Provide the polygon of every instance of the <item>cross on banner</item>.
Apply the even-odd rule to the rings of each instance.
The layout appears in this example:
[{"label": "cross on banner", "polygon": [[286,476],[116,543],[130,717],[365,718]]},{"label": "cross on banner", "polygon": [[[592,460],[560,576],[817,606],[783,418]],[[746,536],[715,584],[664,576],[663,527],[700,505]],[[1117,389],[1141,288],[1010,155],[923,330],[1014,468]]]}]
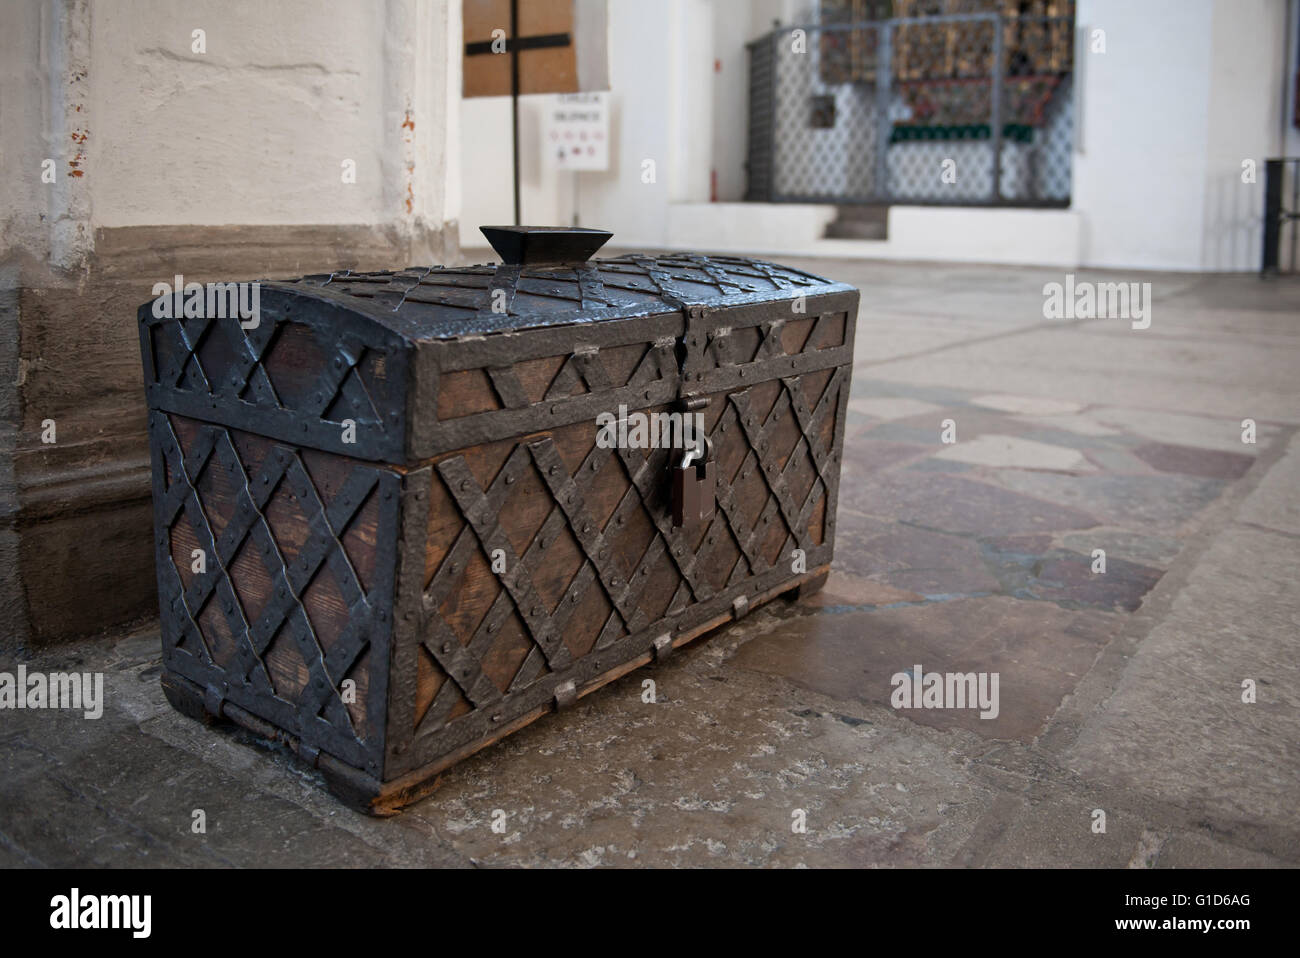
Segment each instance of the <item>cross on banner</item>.
[{"label": "cross on banner", "polygon": [[466,0],[464,7],[464,93],[466,97],[510,94],[512,103],[512,130],[514,223],[520,226],[519,96],[523,93],[569,93],[578,90],[576,59],[573,40],[573,0]]}]

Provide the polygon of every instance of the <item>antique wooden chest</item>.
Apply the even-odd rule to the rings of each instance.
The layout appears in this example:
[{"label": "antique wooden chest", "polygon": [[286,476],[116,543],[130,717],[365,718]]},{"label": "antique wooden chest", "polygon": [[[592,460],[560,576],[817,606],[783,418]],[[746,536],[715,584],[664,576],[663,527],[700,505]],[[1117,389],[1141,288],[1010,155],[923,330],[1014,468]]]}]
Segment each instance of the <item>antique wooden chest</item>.
[{"label": "antique wooden chest", "polygon": [[204,721],[228,720],[288,744],[322,773],[336,795],[374,814],[388,814],[430,791],[439,772],[482,747],[779,595],[819,588],[831,561],[843,430],[850,379],[858,291],[797,270],[743,258],[680,254],[589,259],[610,234],[577,229],[485,228],[504,265],[321,275],[255,285],[253,311],[214,310],[211,288],[178,289],[139,308],[152,451],[156,554],[166,695],[178,710]]}]

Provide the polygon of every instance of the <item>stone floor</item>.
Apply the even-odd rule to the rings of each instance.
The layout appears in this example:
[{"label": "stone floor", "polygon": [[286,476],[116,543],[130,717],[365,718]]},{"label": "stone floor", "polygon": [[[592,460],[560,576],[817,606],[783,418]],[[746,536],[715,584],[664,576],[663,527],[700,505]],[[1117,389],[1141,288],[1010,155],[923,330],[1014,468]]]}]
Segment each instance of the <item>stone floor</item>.
[{"label": "stone floor", "polygon": [[[834,572],[824,592],[799,604],[780,601],[698,642],[663,666],[627,677],[452,768],[436,794],[393,820],[370,820],[342,808],[293,758],[244,733],[215,734],[173,712],[161,697],[156,633],[26,657],[28,669],[104,670],[108,707],[96,722],[54,711],[0,712],[0,864],[98,865],[1117,866],[1300,865],[1300,369],[1300,282],[1239,277],[1078,273],[1077,280],[1153,283],[1152,326],[1135,331],[1125,319],[1046,321],[1042,285],[1065,278],[1050,271],[818,261],[800,264],[863,289]],[[892,675],[921,672],[997,673],[1000,708],[987,720],[974,709],[894,709]],[[191,831],[194,809],[206,812],[206,834]],[[1256,443],[1243,443],[1243,419],[1256,421]],[[646,676],[656,681],[656,702],[641,701]],[[1242,702],[1245,681],[1254,682],[1256,702]]]}]

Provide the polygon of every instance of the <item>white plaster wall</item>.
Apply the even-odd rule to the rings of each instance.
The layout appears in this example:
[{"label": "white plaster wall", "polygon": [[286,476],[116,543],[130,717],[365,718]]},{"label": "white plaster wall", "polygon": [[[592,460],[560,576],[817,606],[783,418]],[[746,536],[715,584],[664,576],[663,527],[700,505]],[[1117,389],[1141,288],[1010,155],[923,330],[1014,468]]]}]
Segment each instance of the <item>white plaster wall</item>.
[{"label": "white plaster wall", "polygon": [[746,175],[749,57],[745,44],[771,31],[774,21],[793,24],[798,6],[794,0],[712,0],[713,30],[713,56],[716,62],[716,69],[712,78],[712,108],[715,118],[712,133],[712,170],[716,176],[717,199],[722,202],[741,201],[747,188]]},{"label": "white plaster wall", "polygon": [[671,166],[668,183],[670,202],[708,202],[710,195],[714,125],[714,53],[712,0],[676,0],[671,6],[672,30],[669,97],[671,101],[669,150]]},{"label": "white plaster wall", "polygon": [[[458,112],[463,135],[456,151],[464,177],[460,223],[460,242],[463,247],[486,247],[486,241],[479,230],[480,225],[513,224],[512,152],[511,145],[511,103],[509,97],[478,97],[461,100]],[[573,198],[574,172],[554,170],[545,163],[541,154],[541,123],[546,97],[532,95],[520,97],[521,210],[524,222],[529,225],[571,225],[575,210]],[[584,178],[599,174],[583,173]]]},{"label": "white plaster wall", "polygon": [[6,174],[0,178],[0,252],[15,247],[44,247],[48,239],[40,220],[46,198],[40,182],[41,164],[48,151],[42,136],[42,110],[39,96],[9,96],[9,90],[39,91],[43,84],[37,52],[41,47],[41,6],[33,0],[21,3],[9,3],[0,8],[0,90],[4,91],[4,108],[0,110],[0,161]]},{"label": "white plaster wall", "polygon": [[816,250],[822,243],[826,227],[836,218],[836,208],[831,205],[805,204],[771,204],[735,202],[673,204],[669,210],[667,246],[706,251],[787,252]]},{"label": "white plaster wall", "polygon": [[896,206],[889,209],[888,238],[883,257],[892,259],[1059,266],[1071,268],[1081,264],[1081,216],[1072,210],[917,207]]},{"label": "white plaster wall", "polygon": [[[459,46],[459,4],[393,0],[380,4],[197,0],[180,6],[163,0],[141,0],[128,4],[93,4],[90,119],[93,137],[94,225],[108,227],[165,224],[322,224],[443,222],[456,216],[456,166],[445,147],[458,119],[449,118],[449,106],[458,100],[459,66],[449,69],[453,36]],[[343,160],[356,161],[356,184],[342,183]],[[206,53],[192,50],[192,30],[206,30]]]},{"label": "white plaster wall", "polygon": [[[459,155],[445,146],[458,141],[460,85],[460,2],[389,0],[377,4],[198,0],[181,6],[164,0],[90,4],[83,0],[12,0],[0,5],[0,79],[5,95],[0,115],[0,151],[7,174],[0,183],[0,251],[19,249],[60,269],[76,268],[92,250],[95,228],[178,224],[223,225],[365,224],[439,228],[459,215]],[[56,183],[39,182],[43,159],[56,160]],[[342,160],[356,160],[356,184],[342,183]],[[193,50],[193,30],[205,30],[206,53]]]},{"label": "white plaster wall", "polygon": [[1080,27],[1105,29],[1106,53],[1084,53],[1082,92],[1082,153],[1076,148],[1072,207],[1084,217],[1083,259],[1087,265],[1164,269],[1195,269],[1200,263],[1205,199],[1206,149],[1214,0],[1080,0],[1077,19]]},{"label": "white plaster wall", "polygon": [[[510,146],[511,128],[510,101],[508,97],[476,97],[462,100],[459,112],[463,135],[458,149],[464,174],[460,226],[460,246],[465,247],[483,247],[487,243],[477,228],[482,225],[513,223],[511,173],[512,155]],[[531,223],[540,215],[535,199],[524,192],[522,203],[525,221]],[[534,114],[533,97],[522,97],[521,113]],[[522,167],[525,175],[533,171],[526,162]]]},{"label": "white plaster wall", "polygon": [[1082,89],[1083,125],[1082,150],[1075,159],[1073,208],[1083,216],[1085,265],[1186,270],[1257,270],[1263,174],[1254,185],[1241,182],[1242,160],[1277,154],[1283,146],[1278,124],[1285,96],[1286,0],[1146,0],[1139,4],[1118,0],[1081,0],[1078,19],[1081,26],[1106,29],[1106,54],[1085,54]]},{"label": "white plaster wall", "polygon": [[[1287,55],[1286,0],[1216,0],[1213,21],[1212,81],[1208,106],[1209,126],[1206,148],[1205,212],[1200,267],[1207,270],[1258,270],[1261,261],[1264,184],[1263,159],[1279,155],[1283,145],[1279,124],[1290,84],[1284,79]],[[1256,161],[1256,183],[1243,183],[1242,164],[1247,158]]]},{"label": "white plaster wall", "polygon": [[[88,74],[90,54],[89,11],[85,0],[46,2],[39,0],[11,0],[0,5],[0,158],[5,176],[0,177],[0,255],[16,251],[60,269],[76,269],[92,246],[90,187],[87,158],[92,146],[88,121]],[[54,182],[44,182],[45,162],[53,161]]]},{"label": "white plaster wall", "polygon": [[[647,3],[636,0],[610,0],[609,13],[612,109],[611,171],[583,174],[580,189],[581,220],[586,225],[613,230],[617,245],[660,246],[665,238],[670,176],[674,168],[670,140],[675,125],[676,102],[669,93],[676,87],[671,67],[676,36],[676,18],[669,13],[681,0]],[[642,173],[644,160],[654,162],[654,182],[643,182]]]}]

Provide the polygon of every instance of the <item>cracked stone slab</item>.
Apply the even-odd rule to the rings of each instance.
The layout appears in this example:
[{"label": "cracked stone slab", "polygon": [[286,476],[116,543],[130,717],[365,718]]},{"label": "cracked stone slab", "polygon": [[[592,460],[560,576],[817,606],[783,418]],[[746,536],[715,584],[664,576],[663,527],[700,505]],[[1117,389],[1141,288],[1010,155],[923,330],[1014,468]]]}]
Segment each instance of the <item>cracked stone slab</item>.
[{"label": "cracked stone slab", "polygon": [[880,420],[894,420],[935,413],[944,407],[920,400],[904,397],[867,397],[863,398],[850,398],[849,408],[854,412]]},{"label": "cracked stone slab", "polygon": [[[437,793],[408,811],[447,836],[475,862],[496,865],[619,867],[930,865],[945,863],[967,839],[989,800],[987,787],[972,784],[959,762],[940,742],[919,740],[901,723],[865,718],[855,703],[837,705],[811,693],[790,694],[779,679],[734,668],[717,647],[680,655],[654,671],[656,701],[644,702],[644,675],[629,676],[586,698],[563,715],[533,725],[448,770]],[[500,833],[491,829],[494,818],[504,823]]]},{"label": "cracked stone slab", "polygon": [[1112,446],[1104,448],[1089,448],[1085,454],[1100,470],[1108,473],[1132,475],[1153,475],[1157,471],[1147,462],[1135,455],[1127,448],[1117,448]]},{"label": "cracked stone slab", "polygon": [[[1232,819],[1300,825],[1296,795],[1300,793],[1300,762],[1296,761],[1300,727],[1300,605],[1294,585],[1300,574],[1300,539],[1241,527],[1229,527],[1216,536],[1194,567],[1168,613],[1142,641],[1105,708],[1091,716],[1066,758],[1072,769],[1102,781],[1161,796],[1178,803]],[[1252,705],[1242,701],[1244,680],[1254,681],[1258,700]]]},{"label": "cracked stone slab", "polygon": [[1057,602],[1068,608],[1087,607],[1116,611],[1135,611],[1162,576],[1162,571],[1107,555],[1104,571],[1094,571],[1093,556],[1062,549],[1044,549],[1041,540],[1046,537],[1006,537],[980,541],[988,565],[996,571],[1001,591],[1014,596]]},{"label": "cracked stone slab", "polygon": [[864,607],[874,607],[923,602],[926,598],[918,593],[898,588],[867,578],[849,573],[833,567],[822,590],[800,601],[806,607],[824,609],[834,612]]},{"label": "cracked stone slab", "polygon": [[986,568],[978,545],[971,539],[842,512],[837,531],[839,557],[835,568],[856,576],[873,579],[896,589],[923,595],[943,595],[993,592],[999,590],[999,582]]},{"label": "cracked stone slab", "polygon": [[[1294,316],[1283,311],[1255,310],[1239,307],[1222,309],[1209,309],[1180,303],[1177,312],[1177,323],[1154,323],[1148,332],[1153,336],[1177,338],[1196,337],[1228,338],[1236,341],[1295,348],[1300,345],[1300,334],[1294,322]],[[1094,320],[1080,324],[1083,329],[1101,329],[1106,321]]]},{"label": "cracked stone slab", "polygon": [[1068,535],[1063,538],[1062,545],[1067,549],[1090,556],[1093,550],[1099,548],[1105,551],[1108,559],[1115,557],[1160,570],[1166,570],[1182,548],[1182,543],[1176,538],[1141,533],[1112,528],[1092,530],[1088,532]]},{"label": "cracked stone slab", "polygon": [[1233,480],[1241,477],[1250,469],[1256,458],[1240,452],[1230,452],[1152,442],[1136,447],[1132,453],[1159,471],[1182,474],[1214,479]]},{"label": "cracked stone slab", "polygon": [[[987,336],[998,331],[989,327],[986,323],[947,316],[904,314],[893,311],[882,311],[865,304],[860,308],[854,354],[854,364],[862,364],[869,369],[872,364],[907,356],[922,354],[944,347]],[[1019,323],[1022,327],[1034,326],[1034,320]]]},{"label": "cracked stone slab", "polygon": [[1077,450],[1007,435],[983,434],[971,439],[952,444],[935,454],[935,458],[956,461],[995,468],[1034,469],[1066,472],[1095,471],[1095,467]]},{"label": "cracked stone slab", "polygon": [[1217,839],[1211,835],[1194,832],[1178,832],[1164,839],[1152,867],[1186,869],[1232,868],[1261,868],[1294,867],[1300,856],[1300,848],[1289,859],[1282,857],[1245,848]]},{"label": "cracked stone slab", "polygon": [[1170,473],[1147,476],[1107,475],[1066,476],[1041,472],[1001,471],[993,475],[993,480],[1010,489],[1067,507],[1085,507],[1092,513],[1109,524],[1146,526],[1161,529],[1175,528],[1191,520],[1220,495],[1226,486],[1225,481],[1185,476]]},{"label": "cracked stone slab", "polygon": [[858,477],[890,468],[895,465],[913,460],[932,452],[930,447],[914,443],[889,441],[857,436],[846,441],[841,473],[841,486],[855,481]]},{"label": "cracked stone slab", "polygon": [[[1057,504],[1030,493],[1037,488],[1027,482],[1025,492],[959,476],[932,472],[908,471],[905,475],[882,473],[840,488],[841,508],[946,532],[994,535],[1056,531],[1075,531],[1095,527],[1101,523],[1088,512],[1071,505]],[[1046,478],[1059,479],[1066,489],[1089,478],[1029,473],[998,473],[1033,479]],[[1082,506],[1087,500],[1079,490],[1071,497],[1074,503]],[[1046,485],[1044,491],[1058,494],[1060,486]]]},{"label": "cracked stone slab", "polygon": [[918,724],[941,729],[964,729],[987,738],[1033,741],[1121,624],[1121,618],[1110,613],[1065,611],[1054,604],[996,596],[931,602],[920,606],[791,619],[743,645],[732,660],[736,666],[783,677],[835,699],[856,701],[891,709],[892,677],[919,664],[925,673],[999,673],[999,712],[995,718],[983,719],[975,708],[901,709],[894,713]]},{"label": "cracked stone slab", "polygon": [[[1026,782],[1026,794],[1006,797],[998,821],[991,823],[995,829],[961,864],[1000,868],[1040,868],[1068,862],[1077,867],[1109,868],[1150,867],[1144,863],[1153,850],[1153,833],[1147,828],[1148,816],[1111,806],[1098,793],[1062,787],[1036,787]],[[1094,830],[1094,822],[1102,823],[1102,819],[1093,815],[1097,811],[1105,813],[1104,832]]]},{"label": "cracked stone slab", "polygon": [[1048,398],[993,394],[971,398],[972,404],[1013,414],[1037,417],[1064,417],[1078,413],[1084,408],[1083,404],[1066,400]]},{"label": "cracked stone slab", "polygon": [[955,474],[969,473],[975,471],[975,467],[965,463],[930,458],[920,460],[905,467],[909,471],[938,472],[938,473]]},{"label": "cracked stone slab", "polygon": [[1242,442],[1241,420],[1250,416],[1250,411],[1243,411],[1240,417],[1235,419],[1190,415],[1184,413],[1124,407],[1102,407],[1092,412],[1090,418],[1105,426],[1117,429],[1129,434],[1166,444],[1192,447],[1253,456],[1257,453],[1258,445],[1276,435],[1276,428],[1262,423],[1257,425],[1257,443],[1253,445]]},{"label": "cracked stone slab", "polygon": [[1050,415],[1025,417],[1030,422],[1046,429],[1063,431],[1094,438],[1113,436],[1122,434],[1119,429],[1103,424],[1090,414],[1085,413],[1074,415]]},{"label": "cracked stone slab", "polygon": [[894,359],[870,367],[872,377],[883,381],[956,385],[976,393],[1005,393],[1154,410],[1177,410],[1206,417],[1295,423],[1300,420],[1300,410],[1295,401],[1294,350],[1265,348],[1224,338],[1212,341],[1184,339],[1173,349],[1169,340],[1143,336],[1140,330],[1098,335],[1067,327],[1039,327],[992,339],[970,341],[930,354]]},{"label": "cracked stone slab", "polygon": [[1295,495],[1300,486],[1300,434],[1292,438],[1284,456],[1265,475],[1240,508],[1237,517],[1241,521],[1300,536],[1300,496]]}]

